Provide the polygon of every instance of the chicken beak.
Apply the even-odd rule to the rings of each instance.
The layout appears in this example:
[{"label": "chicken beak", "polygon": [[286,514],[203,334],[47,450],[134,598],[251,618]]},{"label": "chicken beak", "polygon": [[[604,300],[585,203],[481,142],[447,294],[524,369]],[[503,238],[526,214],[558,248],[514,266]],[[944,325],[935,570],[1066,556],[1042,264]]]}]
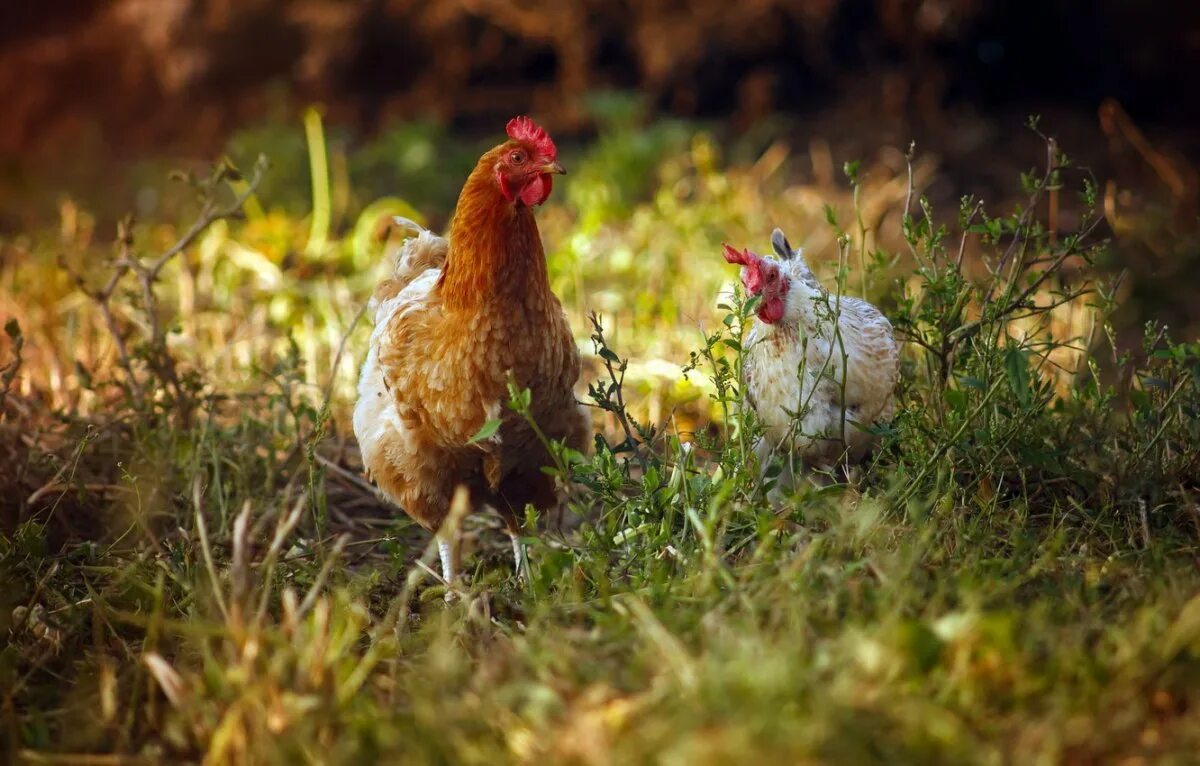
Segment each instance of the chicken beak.
[{"label": "chicken beak", "polygon": [[547,164],[542,168],[544,173],[565,175],[567,171],[565,169],[558,161],[554,161]]}]

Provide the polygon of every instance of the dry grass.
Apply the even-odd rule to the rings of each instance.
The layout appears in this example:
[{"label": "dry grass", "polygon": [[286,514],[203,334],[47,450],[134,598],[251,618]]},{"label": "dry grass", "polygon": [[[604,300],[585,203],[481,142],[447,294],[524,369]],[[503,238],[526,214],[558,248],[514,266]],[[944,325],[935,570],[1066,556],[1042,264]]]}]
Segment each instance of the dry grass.
[{"label": "dry grass", "polygon": [[[608,349],[630,360],[622,393],[629,408],[596,414],[601,446],[587,462],[562,454],[574,491],[567,524],[531,535],[533,575],[523,586],[508,576],[503,537],[485,516],[467,527],[469,578],[457,603],[443,603],[428,538],[377,500],[361,479],[343,423],[367,327],[351,327],[374,282],[387,270],[388,214],[425,212],[423,199],[347,202],[334,183],[330,216],[299,217],[224,170],[176,224],[141,222],[113,248],[85,212],[63,202],[60,228],[2,243],[0,313],[20,324],[22,360],[0,409],[0,458],[14,468],[0,484],[7,501],[0,524],[0,626],[8,641],[0,656],[0,751],[18,761],[263,763],[397,761],[416,763],[1004,763],[1186,762],[1196,750],[1200,625],[1196,575],[1198,347],[1152,328],[1142,359],[1122,358],[1103,330],[1113,308],[1091,264],[1101,244],[1083,201],[1059,200],[1080,222],[1080,240],[1043,228],[1049,184],[1032,179],[1030,213],[965,218],[942,235],[919,198],[938,168],[886,149],[836,183],[818,143],[806,156],[774,143],[744,164],[724,160],[712,135],[693,126],[661,125],[640,144],[620,125],[578,153],[568,184],[539,215],[554,278],[585,350],[591,349],[588,309],[602,313]],[[745,307],[715,307],[732,280],[718,243],[763,244],[775,224],[805,248],[826,284],[879,301],[907,340],[899,416],[859,482],[801,489],[784,508],[769,508],[744,444],[755,428],[731,374]],[[186,243],[190,215],[217,211],[246,194],[245,218],[211,222]],[[584,382],[608,379],[604,357],[590,356]],[[117,257],[134,260],[102,302]],[[162,265],[147,301],[141,268]],[[638,456],[612,449],[628,429]],[[1071,176],[1052,152],[1047,175]]]}]

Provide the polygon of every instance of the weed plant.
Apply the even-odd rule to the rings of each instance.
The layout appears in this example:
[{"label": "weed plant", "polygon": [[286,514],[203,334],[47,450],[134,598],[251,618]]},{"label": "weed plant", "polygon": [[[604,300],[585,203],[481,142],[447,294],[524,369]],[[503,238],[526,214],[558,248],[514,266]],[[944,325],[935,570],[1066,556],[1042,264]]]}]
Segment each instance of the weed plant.
[{"label": "weed plant", "polygon": [[[123,222],[106,259],[85,216],[67,206],[56,244],[4,243],[27,257],[1,274],[11,313],[0,376],[0,455],[5,467],[0,534],[0,726],[3,755],[18,762],[401,763],[1189,763],[1200,747],[1200,577],[1197,573],[1200,347],[1150,322],[1141,348],[1121,348],[1109,321],[1121,290],[1092,267],[1108,246],[1093,179],[1047,139],[1043,163],[1020,179],[1025,202],[1005,214],[965,197],[957,215],[939,217],[920,190],[932,170],[911,153],[901,172],[848,163],[843,187],[822,194],[784,179],[789,154],[772,145],[750,167],[724,166],[709,132],[675,124],[636,142],[620,111],[560,203],[542,214],[554,278],[590,357],[579,397],[595,407],[597,435],[590,455],[553,445],[554,471],[569,493],[563,519],[528,519],[531,574],[520,584],[504,563],[506,542],[484,516],[467,522],[470,567],[458,602],[444,603],[428,537],[371,494],[344,425],[365,337],[359,309],[386,264],[389,214],[420,215],[425,200],[364,203],[353,223],[315,158],[309,165],[318,209],[306,221],[270,205],[265,160],[244,174],[227,161],[183,182],[196,193],[191,224]],[[800,234],[828,286],[879,302],[905,344],[897,419],[880,430],[880,446],[852,482],[802,486],[778,504],[766,500],[780,466],[756,464],[752,444],[759,430],[740,385],[742,342],[754,306],[730,286],[717,243],[763,239],[774,224]],[[312,114],[306,132],[310,153],[326,139]],[[528,392],[512,389],[510,407],[528,413]]]}]

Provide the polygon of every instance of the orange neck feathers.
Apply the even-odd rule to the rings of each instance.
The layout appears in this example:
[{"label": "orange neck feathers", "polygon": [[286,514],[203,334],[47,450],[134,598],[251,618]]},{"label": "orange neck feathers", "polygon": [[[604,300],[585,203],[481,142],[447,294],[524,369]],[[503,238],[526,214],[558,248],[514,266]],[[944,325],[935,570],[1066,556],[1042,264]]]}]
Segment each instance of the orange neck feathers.
[{"label": "orange neck feathers", "polygon": [[494,176],[493,168],[498,156],[506,147],[501,146],[485,154],[475,168],[462,189],[450,227],[447,260],[438,287],[444,306],[452,310],[476,307],[498,297],[527,295],[534,290],[550,290],[543,246],[531,208],[519,202],[515,204],[505,199]]}]

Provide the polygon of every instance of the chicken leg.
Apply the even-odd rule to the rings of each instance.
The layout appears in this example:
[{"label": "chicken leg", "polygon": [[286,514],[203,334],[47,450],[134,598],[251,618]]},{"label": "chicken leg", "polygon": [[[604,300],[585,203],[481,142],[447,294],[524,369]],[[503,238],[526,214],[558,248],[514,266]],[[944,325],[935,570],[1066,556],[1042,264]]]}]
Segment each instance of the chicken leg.
[{"label": "chicken leg", "polygon": [[527,551],[525,544],[524,544],[517,533],[509,532],[512,544],[514,559],[515,573],[519,581],[522,580],[526,583],[530,583],[530,575]]},{"label": "chicken leg", "polygon": [[453,546],[450,541],[439,539],[438,543],[439,553],[441,563],[442,577],[447,584],[452,584],[457,576],[457,567],[454,558]]}]

